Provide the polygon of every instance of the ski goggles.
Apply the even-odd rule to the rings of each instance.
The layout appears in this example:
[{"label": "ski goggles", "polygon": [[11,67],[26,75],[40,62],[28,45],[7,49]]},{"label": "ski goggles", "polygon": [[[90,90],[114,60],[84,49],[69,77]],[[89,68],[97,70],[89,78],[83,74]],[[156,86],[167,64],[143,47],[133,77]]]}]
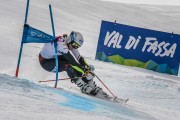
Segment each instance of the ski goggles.
[{"label": "ski goggles", "polygon": [[80,47],[80,45],[74,41],[71,41],[70,43],[74,49],[76,49]]}]

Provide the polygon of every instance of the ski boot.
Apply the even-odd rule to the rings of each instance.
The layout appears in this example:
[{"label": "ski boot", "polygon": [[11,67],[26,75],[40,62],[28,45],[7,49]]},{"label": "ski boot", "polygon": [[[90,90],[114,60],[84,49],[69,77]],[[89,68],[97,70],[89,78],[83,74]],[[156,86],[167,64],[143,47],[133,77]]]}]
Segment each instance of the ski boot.
[{"label": "ski boot", "polygon": [[93,87],[89,84],[85,82],[80,78],[74,83],[81,89],[82,94],[83,93],[89,94],[93,89]]}]

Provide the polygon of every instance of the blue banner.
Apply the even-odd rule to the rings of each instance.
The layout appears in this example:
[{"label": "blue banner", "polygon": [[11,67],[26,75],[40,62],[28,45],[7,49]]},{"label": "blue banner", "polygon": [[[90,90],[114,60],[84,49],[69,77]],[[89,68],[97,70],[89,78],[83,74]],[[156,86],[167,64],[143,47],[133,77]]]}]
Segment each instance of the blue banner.
[{"label": "blue banner", "polygon": [[24,26],[23,37],[22,42],[25,43],[48,43],[53,42],[54,39],[55,41],[55,37],[52,36],[48,34],[36,29],[29,26],[30,25],[25,24]]},{"label": "blue banner", "polygon": [[180,56],[178,52],[180,51],[180,35],[152,30],[141,28],[126,25],[120,24],[104,21],[102,21],[101,27],[98,44],[96,55],[96,59],[109,62],[131,66],[135,66],[152,70],[159,72],[171,74],[176,75],[178,75],[179,66],[180,60]]}]

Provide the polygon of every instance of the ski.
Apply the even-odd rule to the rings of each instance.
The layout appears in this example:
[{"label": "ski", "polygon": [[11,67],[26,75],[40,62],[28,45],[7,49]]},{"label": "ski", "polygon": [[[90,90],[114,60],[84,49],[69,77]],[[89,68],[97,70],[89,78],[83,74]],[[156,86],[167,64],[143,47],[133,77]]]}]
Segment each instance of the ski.
[{"label": "ski", "polygon": [[[94,97],[99,98],[107,101],[119,103],[124,104],[128,103],[126,102],[130,100],[128,99],[124,99],[116,97],[112,97],[108,95],[103,97],[99,97],[93,96]],[[93,95],[89,95],[91,96]]]},{"label": "ski", "polygon": [[114,102],[120,103],[124,104],[128,102],[126,101],[129,101],[129,99],[124,99],[116,97],[115,97],[111,100]]}]

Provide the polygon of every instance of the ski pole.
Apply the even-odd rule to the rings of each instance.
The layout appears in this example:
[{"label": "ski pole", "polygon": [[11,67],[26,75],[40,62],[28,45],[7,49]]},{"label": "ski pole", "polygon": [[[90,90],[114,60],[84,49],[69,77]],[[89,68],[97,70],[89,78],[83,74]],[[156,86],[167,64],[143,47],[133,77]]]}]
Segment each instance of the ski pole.
[{"label": "ski pole", "polygon": [[96,74],[94,74],[97,78],[105,87],[113,96],[113,97],[117,98],[116,97],[110,90],[102,81]]},{"label": "ski pole", "polygon": [[[84,78],[86,76],[81,76],[83,77],[78,77],[70,78],[66,78],[58,79],[58,81],[61,80],[68,80],[73,79]],[[55,80],[40,80],[42,81],[37,81],[41,83],[42,82],[48,82],[57,81]]]}]

